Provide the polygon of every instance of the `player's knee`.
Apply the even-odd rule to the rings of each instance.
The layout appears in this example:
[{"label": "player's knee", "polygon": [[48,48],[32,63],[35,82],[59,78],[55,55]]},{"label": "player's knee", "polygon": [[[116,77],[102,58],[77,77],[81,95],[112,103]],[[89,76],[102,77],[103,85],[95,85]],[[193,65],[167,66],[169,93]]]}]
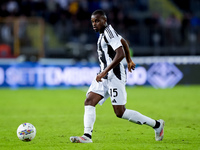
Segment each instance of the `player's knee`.
[{"label": "player's knee", "polygon": [[92,104],[92,99],[88,98],[86,98],[84,104],[85,105],[92,105],[93,103]]},{"label": "player's knee", "polygon": [[122,118],[123,114],[121,113],[115,113],[118,118]]},{"label": "player's knee", "polygon": [[93,106],[96,106],[96,102],[95,99],[91,98],[86,98],[84,103],[85,107],[87,105]]},{"label": "player's knee", "polygon": [[115,115],[119,118],[122,118],[122,115]]}]

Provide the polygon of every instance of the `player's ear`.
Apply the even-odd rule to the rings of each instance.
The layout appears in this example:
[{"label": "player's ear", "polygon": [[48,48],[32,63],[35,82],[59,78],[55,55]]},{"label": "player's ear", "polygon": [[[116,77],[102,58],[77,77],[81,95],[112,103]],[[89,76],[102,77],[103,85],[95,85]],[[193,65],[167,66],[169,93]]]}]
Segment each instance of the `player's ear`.
[{"label": "player's ear", "polygon": [[107,17],[104,17],[105,21],[106,23],[107,21]]},{"label": "player's ear", "polygon": [[108,18],[104,17],[104,22],[106,26],[107,24],[107,19]]}]

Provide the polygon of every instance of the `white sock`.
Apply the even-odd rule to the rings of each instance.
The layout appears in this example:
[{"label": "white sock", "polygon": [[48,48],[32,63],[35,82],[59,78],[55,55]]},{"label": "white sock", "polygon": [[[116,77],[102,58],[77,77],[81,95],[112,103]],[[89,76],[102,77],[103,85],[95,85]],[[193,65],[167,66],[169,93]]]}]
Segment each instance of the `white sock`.
[{"label": "white sock", "polygon": [[124,119],[126,119],[130,121],[135,123],[139,124],[143,125],[141,124],[146,124],[152,127],[154,127],[156,123],[156,121],[146,116],[145,116],[138,112],[133,110],[126,109],[122,117]]},{"label": "white sock", "polygon": [[93,127],[94,123],[96,119],[96,111],[95,107],[88,105],[89,106],[85,106],[84,121],[84,133],[86,133],[92,135]]}]

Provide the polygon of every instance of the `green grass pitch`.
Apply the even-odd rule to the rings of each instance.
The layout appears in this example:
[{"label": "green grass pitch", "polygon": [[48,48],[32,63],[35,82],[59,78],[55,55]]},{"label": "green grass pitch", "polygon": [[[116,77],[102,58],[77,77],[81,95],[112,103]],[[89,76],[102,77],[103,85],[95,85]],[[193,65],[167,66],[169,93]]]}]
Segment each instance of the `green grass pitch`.
[{"label": "green grass pitch", "polygon": [[[154,136],[154,130],[146,125],[138,125],[116,117],[114,113],[109,98],[102,106],[98,105],[96,108],[97,116],[94,127],[93,138],[93,143],[86,144],[78,143],[71,143],[69,139],[70,136],[78,136],[83,134],[83,125],[84,101],[87,88],[81,89],[76,88],[70,89],[20,89],[16,90],[4,89],[0,89],[0,149],[3,150],[55,150],[94,150],[167,150],[200,150],[200,86],[177,86],[171,89],[155,89],[151,87],[127,87],[128,101],[126,107],[137,111],[154,119],[159,119],[161,118],[165,120],[165,133],[163,141],[155,141]],[[32,123],[36,127],[37,133],[35,139],[30,142],[23,142],[18,139],[16,133],[17,127],[24,122]]]}]

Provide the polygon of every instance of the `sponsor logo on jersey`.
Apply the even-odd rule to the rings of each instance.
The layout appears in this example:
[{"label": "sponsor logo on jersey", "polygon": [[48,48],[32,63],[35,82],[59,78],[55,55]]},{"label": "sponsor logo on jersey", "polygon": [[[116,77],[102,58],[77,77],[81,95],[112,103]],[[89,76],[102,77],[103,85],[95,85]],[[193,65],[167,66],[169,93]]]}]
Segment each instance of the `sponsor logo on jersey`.
[{"label": "sponsor logo on jersey", "polygon": [[114,99],[113,101],[112,99],[112,103],[116,103],[118,102]]}]

